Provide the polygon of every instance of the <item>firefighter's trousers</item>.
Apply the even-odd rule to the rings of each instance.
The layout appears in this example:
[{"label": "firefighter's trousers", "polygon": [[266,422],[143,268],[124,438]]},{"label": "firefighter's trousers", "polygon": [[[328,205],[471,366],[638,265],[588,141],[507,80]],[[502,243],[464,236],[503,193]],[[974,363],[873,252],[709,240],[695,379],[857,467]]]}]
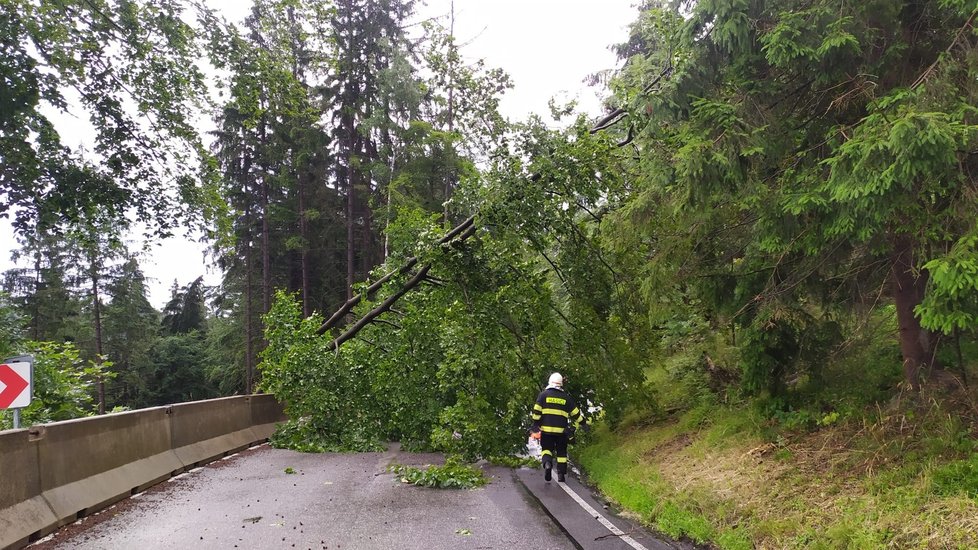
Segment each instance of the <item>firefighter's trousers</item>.
[{"label": "firefighter's trousers", "polygon": [[567,456],[568,438],[566,433],[557,434],[553,433],[543,432],[541,435],[540,442],[542,450],[542,460],[545,468],[548,462],[553,465],[554,459],[556,462],[556,471],[562,476],[567,474]]}]

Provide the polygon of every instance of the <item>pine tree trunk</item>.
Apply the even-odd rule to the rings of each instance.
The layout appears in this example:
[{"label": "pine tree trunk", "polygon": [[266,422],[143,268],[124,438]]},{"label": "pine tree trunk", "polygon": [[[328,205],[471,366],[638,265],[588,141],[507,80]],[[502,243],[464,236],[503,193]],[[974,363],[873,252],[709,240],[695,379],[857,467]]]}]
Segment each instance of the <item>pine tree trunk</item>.
[{"label": "pine tree trunk", "polygon": [[[261,206],[262,224],[261,245],[262,267],[262,288],[263,308],[262,313],[267,313],[271,307],[271,273],[270,250],[269,190],[268,175],[268,167],[262,164],[261,183]],[[264,150],[267,146],[267,125],[263,117],[261,124],[260,135],[260,147]]]},{"label": "pine tree trunk", "polygon": [[356,200],[355,183],[355,172],[352,161],[355,136],[354,138],[355,128],[352,114],[344,118],[347,141],[347,149],[345,153],[346,166],[347,200],[346,208],[347,228],[347,248],[346,252],[347,274],[347,300],[351,299],[353,294],[353,285],[355,281],[355,240],[354,221]]},{"label": "pine tree trunk", "polygon": [[[449,58],[453,60],[449,66],[449,88],[448,92],[447,121],[449,134],[454,132],[454,57]],[[450,170],[446,172],[444,194],[443,220],[446,226],[450,226],[449,211],[449,203],[455,182],[455,177],[454,170]],[[453,0],[450,5],[450,28],[451,44],[450,48],[454,48],[455,9]]]},{"label": "pine tree trunk", "polygon": [[312,313],[310,292],[311,288],[311,280],[309,256],[309,248],[308,225],[305,208],[305,179],[301,175],[298,180],[298,199],[299,221],[299,232],[302,243],[302,247],[300,251],[301,279],[301,290],[303,313],[304,317],[309,317]]},{"label": "pine tree trunk", "polygon": [[[102,328],[99,295],[99,277],[95,258],[91,255],[90,262],[92,289],[93,311],[94,318],[95,340],[96,363],[101,365],[103,353]],[[98,413],[101,415],[105,414],[106,410],[105,382],[103,377],[99,375],[98,384]]]},{"label": "pine tree trunk", "polygon": [[926,274],[916,271],[913,260],[913,240],[908,236],[902,235],[894,238],[894,250],[891,259],[891,289],[896,309],[899,332],[899,340],[903,363],[904,380],[912,390],[920,389],[922,371],[933,364],[933,351],[930,347],[929,334],[922,328],[914,310],[921,302],[926,281]]},{"label": "pine tree trunk", "polygon": [[[41,313],[40,306],[40,300],[36,299],[33,300],[34,312],[32,323],[32,333],[34,341],[40,341],[40,317]],[[41,256],[40,251],[36,251],[34,257],[34,267],[35,279],[34,290],[35,296],[40,295],[42,287],[41,266]]]},{"label": "pine tree trunk", "polygon": [[244,303],[245,313],[245,340],[246,350],[245,381],[247,394],[253,393],[254,381],[254,353],[253,344],[254,340],[253,329],[253,268],[252,249],[251,210],[250,203],[246,209],[246,223],[247,227],[245,249],[245,270],[246,274]]},{"label": "pine tree trunk", "polygon": [[[304,317],[308,317],[312,314],[310,291],[310,275],[308,225],[306,217],[305,197],[307,178],[312,179],[312,175],[304,166],[298,168],[297,188],[299,223],[299,233],[302,243],[300,251],[300,268],[302,309]],[[307,88],[304,76],[304,68],[300,61],[302,54],[300,40],[297,34],[300,28],[295,16],[295,6],[289,5],[286,10],[287,17],[291,34],[292,72],[294,78],[303,85],[303,89]],[[295,163],[298,155],[294,155],[293,162]]]},{"label": "pine tree trunk", "polygon": [[373,238],[372,227],[373,221],[372,212],[369,204],[371,195],[373,191],[371,187],[371,175],[369,172],[361,175],[365,183],[363,197],[359,204],[360,208],[359,217],[362,221],[361,232],[361,272],[360,280],[367,280],[369,277],[369,273],[373,265]]},{"label": "pine tree trunk", "polygon": [[263,307],[262,312],[267,313],[271,307],[271,273],[270,250],[270,231],[268,194],[267,183],[263,182],[262,187],[262,241],[261,245],[262,265],[262,300]]},{"label": "pine tree trunk", "polygon": [[[245,240],[243,249],[245,264],[245,278],[244,301],[245,347],[246,351],[245,362],[245,394],[252,394],[254,390],[254,380],[255,368],[253,307],[254,301],[253,290],[254,282],[253,277],[254,263],[252,253],[253,231],[253,216],[252,203],[250,199],[246,199],[245,216]],[[242,171],[245,184],[245,191],[251,191],[247,182],[251,179],[252,157],[246,153],[242,162]]]}]

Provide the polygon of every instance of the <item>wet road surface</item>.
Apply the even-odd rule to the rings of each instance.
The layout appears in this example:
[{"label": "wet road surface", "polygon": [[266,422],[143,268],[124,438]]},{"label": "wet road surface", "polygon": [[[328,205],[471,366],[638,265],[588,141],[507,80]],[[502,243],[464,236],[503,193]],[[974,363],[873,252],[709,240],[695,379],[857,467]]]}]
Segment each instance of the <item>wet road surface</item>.
[{"label": "wet road surface", "polygon": [[31,548],[100,549],[204,548],[217,549],[416,549],[571,549],[577,547],[519,482],[514,471],[505,468],[486,467],[492,483],[476,490],[436,490],[398,483],[386,468],[393,463],[416,465],[442,462],[439,455],[400,453],[395,445],[385,453],[339,454],[305,454],[262,446],[174,478],[101,513],[66,528]]}]

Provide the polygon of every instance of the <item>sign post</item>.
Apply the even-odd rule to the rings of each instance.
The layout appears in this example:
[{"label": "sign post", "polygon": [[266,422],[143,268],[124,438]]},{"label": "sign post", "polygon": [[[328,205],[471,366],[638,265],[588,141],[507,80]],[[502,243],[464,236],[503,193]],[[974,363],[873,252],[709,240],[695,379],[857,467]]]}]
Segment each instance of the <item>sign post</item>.
[{"label": "sign post", "polygon": [[32,402],[33,370],[33,356],[26,355],[6,359],[0,363],[0,409],[13,409],[13,427],[16,429],[20,427],[20,409],[28,406]]}]

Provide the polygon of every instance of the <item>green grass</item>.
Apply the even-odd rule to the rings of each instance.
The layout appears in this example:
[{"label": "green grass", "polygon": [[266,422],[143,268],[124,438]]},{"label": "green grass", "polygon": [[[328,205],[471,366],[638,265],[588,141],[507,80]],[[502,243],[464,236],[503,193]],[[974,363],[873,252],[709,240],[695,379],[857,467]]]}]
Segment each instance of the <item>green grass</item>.
[{"label": "green grass", "polygon": [[[639,517],[646,525],[674,538],[685,538],[727,549],[745,549],[754,547],[870,549],[888,545],[900,547],[938,544],[957,549],[978,546],[978,457],[966,423],[936,405],[917,405],[913,410],[867,411],[864,417],[835,422],[811,432],[779,432],[776,440],[765,444],[765,420],[754,406],[695,407],[667,422],[615,432],[601,425],[577,457],[591,480],[611,499]],[[758,480],[737,493],[723,492],[724,477],[699,477],[702,468],[719,461],[726,470],[754,472]],[[748,455],[760,447],[762,455]]]},{"label": "green grass", "polygon": [[729,414],[714,419],[705,409],[697,409],[686,414],[675,423],[642,430],[634,430],[625,437],[620,437],[604,426],[598,427],[590,444],[582,450],[578,458],[585,468],[589,479],[599,486],[602,492],[656,530],[676,539],[685,537],[699,543],[714,542],[724,548],[739,550],[752,548],[749,533],[742,528],[713,525],[708,516],[698,511],[700,507],[707,508],[714,514],[725,515],[725,503],[710,499],[708,495],[679,495],[662,477],[647,456],[658,447],[668,444],[691,428],[708,424],[719,433],[731,433],[731,426],[750,425],[743,416],[728,410]]},{"label": "green grass", "polygon": [[[900,394],[901,367],[893,308],[879,308],[868,321],[847,326],[850,339],[817,370],[790,377],[785,394],[748,397],[738,393],[734,384],[713,395],[702,361],[704,351],[728,372],[737,364],[737,351],[719,338],[691,339],[688,348],[673,346],[671,356],[655,358],[645,374],[655,393],[657,406],[627,414],[614,431],[600,425],[575,457],[599,489],[650,527],[671,536],[709,543],[723,549],[770,548],[863,548],[896,547],[978,548],[978,407],[978,390],[965,392],[934,388],[917,395]],[[978,341],[963,344],[965,357],[978,357]],[[943,358],[949,369],[957,375],[956,356]]]},{"label": "green grass", "polygon": [[935,493],[942,495],[953,495],[962,494],[972,498],[978,499],[978,454],[975,454],[966,459],[954,461],[934,469],[931,475],[932,487]]}]

